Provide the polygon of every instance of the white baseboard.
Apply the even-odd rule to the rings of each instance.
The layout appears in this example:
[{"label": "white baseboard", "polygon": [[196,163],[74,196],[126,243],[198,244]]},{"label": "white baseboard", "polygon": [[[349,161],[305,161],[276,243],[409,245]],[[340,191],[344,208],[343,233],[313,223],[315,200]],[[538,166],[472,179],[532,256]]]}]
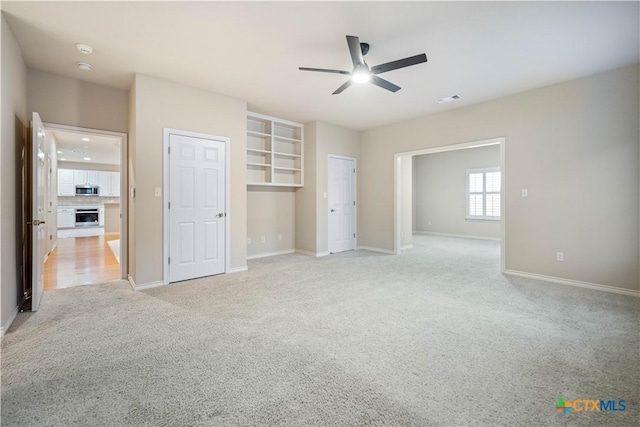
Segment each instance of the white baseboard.
[{"label": "white baseboard", "polygon": [[401,250],[404,250],[411,249],[414,247],[412,246],[414,245],[411,244],[407,245],[401,246]]},{"label": "white baseboard", "polygon": [[414,231],[414,234],[423,235],[430,235],[446,237],[464,238],[480,240],[498,241],[499,243],[500,238],[489,237],[485,236],[463,235],[456,234],[442,233],[433,232],[417,230],[418,231]]},{"label": "white baseboard", "polygon": [[14,310],[12,312],[10,316],[7,320],[0,328],[0,337],[4,337],[5,334],[8,330],[14,321],[17,316],[19,309],[17,305]]},{"label": "white baseboard", "polygon": [[293,253],[297,251],[294,249],[289,249],[287,250],[286,250],[270,252],[263,253],[247,256],[247,260],[274,256]]},{"label": "white baseboard", "polygon": [[246,266],[237,267],[233,267],[228,270],[227,273],[228,274],[243,272],[248,271],[248,266],[244,265]]},{"label": "white baseboard", "polygon": [[369,251],[382,253],[389,254],[394,254],[396,253],[392,250],[391,250],[380,248],[365,246],[358,246],[357,249],[362,250],[367,250]]},{"label": "white baseboard", "polygon": [[507,275],[550,282],[565,285],[590,289],[619,294],[636,297],[640,297],[640,291],[611,286],[579,281],[548,276],[511,270],[504,270],[503,273]]},{"label": "white baseboard", "polygon": [[316,257],[321,257],[325,256],[330,255],[330,252],[318,252],[318,253],[310,251],[303,250],[299,249],[295,249],[295,252],[298,253],[309,256]]},{"label": "white baseboard", "polygon": [[153,288],[163,286],[165,285],[163,281],[159,281],[142,284],[136,284],[131,275],[127,275],[129,276],[127,278],[131,286],[135,291],[139,291]]}]

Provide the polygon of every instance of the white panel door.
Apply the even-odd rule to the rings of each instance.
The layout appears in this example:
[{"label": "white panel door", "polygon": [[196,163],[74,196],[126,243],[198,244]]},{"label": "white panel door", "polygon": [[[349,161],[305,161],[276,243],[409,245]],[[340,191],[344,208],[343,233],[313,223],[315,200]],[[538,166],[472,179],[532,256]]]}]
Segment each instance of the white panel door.
[{"label": "white panel door", "polygon": [[328,224],[329,238],[328,240],[329,252],[334,253],[355,249],[355,159],[330,156],[328,162],[328,199],[329,217]]},{"label": "white panel door", "polygon": [[44,267],[45,245],[45,193],[46,189],[45,182],[45,134],[44,127],[38,113],[34,112],[31,125],[32,129],[31,152],[31,194],[31,217],[27,222],[27,227],[31,227],[32,231],[31,248],[31,311],[37,311],[44,291]]},{"label": "white panel door", "polygon": [[225,143],[213,140],[171,134],[169,141],[170,152],[169,161],[170,180],[169,189],[170,198],[169,217],[170,228],[169,239],[169,281],[173,282],[218,274],[225,272],[226,189],[226,160]]}]

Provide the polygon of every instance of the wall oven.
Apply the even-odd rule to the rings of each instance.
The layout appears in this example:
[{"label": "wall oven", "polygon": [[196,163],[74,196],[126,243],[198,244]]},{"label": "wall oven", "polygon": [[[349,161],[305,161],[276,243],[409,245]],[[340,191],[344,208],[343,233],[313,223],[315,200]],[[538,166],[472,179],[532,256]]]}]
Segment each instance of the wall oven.
[{"label": "wall oven", "polygon": [[75,195],[77,196],[81,195],[82,196],[99,196],[99,187],[97,186],[85,185],[76,185],[75,190]]},{"label": "wall oven", "polygon": [[99,226],[99,208],[75,208],[75,227]]}]

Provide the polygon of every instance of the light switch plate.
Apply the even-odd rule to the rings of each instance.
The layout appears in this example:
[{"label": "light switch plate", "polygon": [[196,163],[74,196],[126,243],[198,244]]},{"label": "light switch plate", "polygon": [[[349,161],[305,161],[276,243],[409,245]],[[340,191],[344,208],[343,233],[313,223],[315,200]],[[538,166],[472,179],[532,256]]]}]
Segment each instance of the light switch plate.
[{"label": "light switch plate", "polygon": [[522,189],[521,191],[522,197],[528,197],[528,189]]},{"label": "light switch plate", "polygon": [[154,193],[156,197],[161,197],[161,188],[157,187],[156,188]]}]

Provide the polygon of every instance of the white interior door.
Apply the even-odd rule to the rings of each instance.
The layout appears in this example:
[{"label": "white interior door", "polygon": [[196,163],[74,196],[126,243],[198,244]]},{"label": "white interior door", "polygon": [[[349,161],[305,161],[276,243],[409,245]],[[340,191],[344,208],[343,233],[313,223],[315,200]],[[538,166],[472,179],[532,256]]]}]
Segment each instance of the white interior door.
[{"label": "white interior door", "polygon": [[173,282],[218,274],[225,272],[226,206],[226,146],[224,142],[176,134],[169,134],[169,169],[170,173],[169,190],[169,281]]},{"label": "white interior door", "polygon": [[329,240],[328,244],[329,248],[329,252],[334,253],[355,249],[355,226],[356,222],[355,211],[355,176],[355,159],[351,158],[335,156],[329,156],[328,163],[328,198],[329,218],[328,222]]},{"label": "white interior door", "polygon": [[32,117],[31,160],[31,217],[27,221],[27,227],[32,227],[31,252],[31,311],[37,311],[44,289],[44,268],[46,224],[45,219],[46,215],[45,196],[46,191],[45,184],[45,134],[44,127],[38,113],[34,112]]}]

